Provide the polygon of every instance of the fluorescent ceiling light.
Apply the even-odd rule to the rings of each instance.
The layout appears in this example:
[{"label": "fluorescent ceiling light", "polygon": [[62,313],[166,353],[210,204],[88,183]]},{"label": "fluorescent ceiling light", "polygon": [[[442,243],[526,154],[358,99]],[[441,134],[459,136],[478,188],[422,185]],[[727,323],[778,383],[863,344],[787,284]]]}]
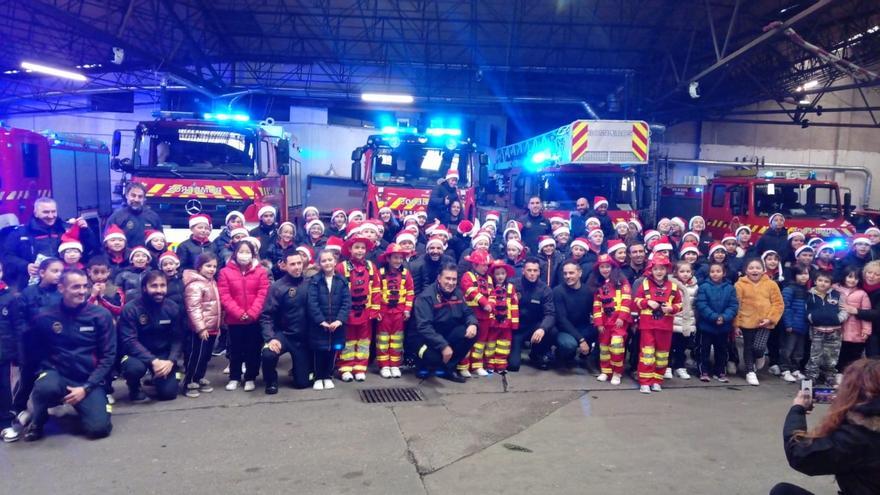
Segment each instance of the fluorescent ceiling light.
[{"label": "fluorescent ceiling light", "polygon": [[21,62],[21,68],[26,70],[54,76],[57,77],[84,82],[88,80],[84,75],[77,73],[30,62]]},{"label": "fluorescent ceiling light", "polygon": [[410,95],[402,94],[367,93],[362,93],[361,97],[362,101],[374,103],[391,103],[408,104],[413,103],[414,97]]},{"label": "fluorescent ceiling light", "polygon": [[807,99],[803,99],[798,102],[801,105],[810,105],[811,103],[811,101]]},{"label": "fluorescent ceiling light", "polygon": [[813,80],[806,83],[803,86],[804,89],[807,90],[811,89],[819,85],[818,81]]}]

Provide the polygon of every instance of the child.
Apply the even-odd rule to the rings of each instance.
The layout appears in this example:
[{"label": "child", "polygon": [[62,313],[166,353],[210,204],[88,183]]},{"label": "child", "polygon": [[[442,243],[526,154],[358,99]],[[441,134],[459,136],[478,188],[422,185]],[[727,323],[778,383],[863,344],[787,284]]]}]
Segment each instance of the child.
[{"label": "child", "polygon": [[539,236],[538,241],[540,275],[541,279],[551,288],[555,287],[559,280],[558,275],[559,267],[563,261],[563,255],[556,250],[556,244],[555,240],[548,236]]},{"label": "child", "polygon": [[[303,257],[304,268],[303,269],[303,276],[308,278],[319,274],[320,270],[315,263],[315,252],[311,247],[302,245],[296,248],[296,251],[300,253]],[[282,267],[286,268],[284,265],[284,260],[282,260]]]},{"label": "child", "polygon": [[119,316],[126,301],[124,292],[110,280],[110,273],[109,263],[105,257],[94,257],[88,261],[87,274],[91,287],[88,303],[101,306],[110,311],[114,318]]},{"label": "child", "polygon": [[666,368],[664,378],[671,379],[674,370],[677,377],[686,380],[690,379],[686,366],[685,350],[692,347],[692,336],[696,331],[696,324],[694,308],[695,297],[699,286],[693,274],[692,265],[685,261],[679,261],[675,266],[675,273],[670,277],[682,293],[682,310],[674,316],[671,350],[671,366]]},{"label": "child", "polygon": [[673,282],[667,279],[671,263],[668,258],[662,254],[656,254],[648,263],[642,283],[637,286],[634,298],[634,304],[639,310],[640,355],[638,369],[640,392],[646,394],[662,391],[663,372],[667,366],[672,337],[674,315],[682,310],[682,294]]},{"label": "child", "polygon": [[619,268],[627,264],[627,245],[621,240],[609,240],[607,248],[607,252],[617,264]]},{"label": "child", "polygon": [[[775,376],[781,376],[782,372],[780,365],[780,350],[782,341],[786,332],[783,320],[780,320],[777,325],[771,332],[767,343],[769,366],[768,371]],[[786,282],[785,271],[781,265],[779,256],[777,252],[772,250],[768,250],[761,255],[761,259],[764,265],[765,273],[769,279],[775,282],[782,292]]]},{"label": "child", "polygon": [[688,230],[695,233],[698,236],[699,240],[700,251],[705,255],[709,255],[709,249],[713,243],[712,235],[706,229],[706,223],[704,218],[698,215],[691,218],[688,224]]},{"label": "child", "polygon": [[[722,263],[713,262],[708,267],[708,279],[700,285],[696,295],[695,310],[697,317],[700,354],[699,367],[700,381],[705,382],[710,382],[710,376],[720,382],[725,383],[729,381],[725,374],[725,367],[727,359],[728,336],[737,313],[739,305],[734,287],[730,283],[725,274],[726,266]],[[710,356],[714,349],[714,367],[710,362]]]},{"label": "child", "polygon": [[[366,259],[367,253],[373,249],[373,243],[356,231],[357,223],[353,221],[349,223],[349,236],[343,245],[342,254],[343,261],[336,266],[336,271],[348,283],[351,300],[351,308],[345,328],[345,347],[339,356],[338,365],[341,378],[344,382],[365,381],[370,350],[372,327],[371,321],[378,319],[379,302],[381,287],[378,270],[372,262]],[[352,212],[348,218],[355,217],[357,212]]]},{"label": "child", "polygon": [[188,222],[191,233],[190,238],[179,244],[176,250],[180,263],[180,270],[190,269],[194,268],[195,260],[200,254],[210,251],[216,253],[215,244],[208,239],[212,231],[211,222],[211,218],[205,214],[198,214],[190,216]]},{"label": "child", "polygon": [[836,368],[840,352],[842,324],[849,316],[842,306],[841,293],[832,288],[833,277],[831,273],[822,271],[815,275],[814,284],[807,297],[807,316],[810,323],[810,357],[805,370],[806,378],[818,382],[820,375],[824,375],[825,383],[829,386],[837,387]]},{"label": "child", "polygon": [[3,266],[0,262],[0,429],[5,429],[11,426],[12,416],[12,402],[11,369],[13,362],[17,362],[18,344],[15,327],[18,320],[18,309],[16,296],[3,280]]},{"label": "child", "polygon": [[413,279],[410,272],[404,265],[404,257],[407,253],[395,243],[390,243],[379,259],[379,263],[384,266],[380,269],[381,293],[379,304],[380,310],[377,318],[379,322],[376,335],[377,340],[376,347],[377,355],[376,359],[382,378],[401,378],[400,369],[404,336],[404,328],[412,313],[414,297]]},{"label": "child", "polygon": [[568,249],[570,238],[570,230],[566,225],[562,225],[557,228],[553,230],[553,237],[557,244],[557,249],[565,253]]},{"label": "child", "polygon": [[158,266],[161,271],[166,275],[167,285],[167,293],[166,297],[176,303],[182,310],[184,305],[184,285],[181,272],[179,270],[180,264],[179,259],[174,251],[167,251],[159,255]]},{"label": "child", "polygon": [[124,232],[116,224],[111,224],[106,230],[103,239],[103,243],[110,270],[110,276],[115,279],[116,275],[127,265],[126,246],[126,238]]},{"label": "child", "polygon": [[311,324],[309,328],[309,336],[310,346],[314,353],[315,379],[313,386],[314,390],[329,390],[335,387],[332,380],[333,369],[337,353],[344,348],[346,335],[344,324],[348,321],[352,303],[347,281],[336,272],[338,260],[333,252],[324,249],[317,257],[321,273],[309,280],[308,307]]},{"label": "child", "polygon": [[505,252],[506,256],[504,261],[514,269],[514,276],[512,281],[519,280],[522,275],[522,270],[524,265],[524,261],[526,257],[525,252],[525,248],[521,241],[517,239],[511,239],[507,241]]},{"label": "child", "polygon": [[822,242],[816,249],[816,256],[814,261],[814,265],[817,270],[835,273],[836,269],[835,262],[835,250],[834,246],[828,243]]},{"label": "child", "polygon": [[735,233],[737,242],[736,247],[736,257],[741,258],[754,256],[754,247],[751,241],[752,235],[751,229],[747,226],[744,225],[737,228]]},{"label": "child", "polygon": [[[837,368],[839,374],[844,373],[846,367],[853,362],[861,358],[865,349],[865,343],[872,332],[872,322],[860,320],[855,316],[850,314],[843,324],[842,339]],[[833,287],[842,295],[842,305],[860,310],[870,310],[872,306],[867,293],[860,288],[861,280],[861,272],[855,265],[843,269],[837,284]]]},{"label": "child", "polygon": [[519,329],[519,304],[518,295],[513,283],[514,269],[502,260],[496,260],[490,265],[493,284],[493,297],[495,302],[486,351],[486,359],[489,372],[496,372],[503,375],[507,373],[509,356],[511,351],[512,340],[514,332]]},{"label": "child", "polygon": [[760,255],[765,268],[765,273],[768,277],[779,285],[780,285],[786,282],[785,272],[781,264],[781,260],[779,255],[776,251],[769,250]]},{"label": "child", "polygon": [[597,328],[600,353],[600,373],[597,377],[597,381],[607,381],[610,377],[612,385],[619,385],[623,374],[625,351],[624,343],[631,318],[632,300],[630,284],[620,271],[619,266],[608,254],[599,257],[587,282],[588,290],[594,294],[592,313],[593,325]]},{"label": "child", "polygon": [[777,285],[765,275],[763,263],[758,258],[751,258],[745,264],[746,275],[740,278],[735,285],[739,304],[739,308],[735,323],[736,334],[743,336],[743,358],[746,369],[746,382],[754,387],[759,385],[756,373],[764,364],[764,355],[770,332],[782,317],[783,309],[782,295]]},{"label": "child", "polygon": [[462,275],[460,284],[465,302],[473,311],[477,319],[477,335],[470,356],[464,358],[457,367],[459,375],[465,378],[470,378],[471,374],[469,370],[473,370],[478,376],[488,376],[488,372],[484,366],[484,354],[489,338],[495,304],[494,287],[492,278],[488,271],[490,265],[493,261],[487,250],[481,248],[473,251],[466,259],[473,267]]},{"label": "child", "polygon": [[[307,245],[317,250],[323,248],[326,244],[324,223],[318,219],[315,219],[306,224],[307,234],[303,244]],[[331,236],[335,236],[331,229]],[[344,234],[339,236],[340,237],[344,237]]]},{"label": "child", "polygon": [[58,253],[65,265],[65,269],[84,269],[82,262],[83,253],[84,249],[82,244],[79,239],[79,234],[80,228],[78,224],[74,224],[67,232],[61,236],[61,242],[58,248]]},{"label": "child", "polygon": [[278,226],[277,234],[268,247],[265,256],[272,266],[272,272],[273,276],[276,280],[282,278],[285,271],[282,265],[284,262],[284,256],[287,251],[294,248],[295,244],[295,227],[293,223],[289,222],[284,222]]},{"label": "child", "polygon": [[[348,221],[348,217],[345,211],[341,209],[338,209],[332,212],[329,229],[327,227],[328,236],[344,237]],[[306,223],[306,230],[307,232],[311,230],[309,226],[311,220]],[[321,226],[322,237],[324,230],[324,226],[322,221]]]},{"label": "child", "polygon": [[158,230],[149,230],[145,232],[145,246],[151,256],[153,268],[159,268],[159,259],[160,255],[168,250],[168,244],[165,236],[163,232]]},{"label": "child", "polygon": [[129,258],[129,265],[118,273],[114,279],[115,284],[122,290],[128,300],[132,300],[139,291],[141,287],[141,278],[150,266],[151,257],[148,250],[142,246],[137,246],[130,251]]},{"label": "child", "polygon": [[183,274],[184,292],[184,303],[191,331],[188,335],[187,357],[185,365],[185,396],[196,399],[200,394],[213,392],[213,388],[205,376],[207,366],[212,356],[212,350],[220,331],[221,317],[221,305],[218,288],[215,278],[218,266],[217,255],[209,251],[199,255],[195,261],[195,269],[185,270]]},{"label": "child", "polygon": [[685,242],[680,246],[679,256],[680,260],[687,262],[691,265],[693,275],[696,277],[696,275],[702,267],[702,264],[699,259],[700,253],[698,244],[695,242]]},{"label": "child", "polygon": [[808,291],[807,286],[810,279],[810,271],[807,267],[797,266],[792,269],[793,281],[782,290],[784,308],[783,315],[783,325],[784,329],[781,338],[779,354],[779,360],[782,373],[782,379],[787,382],[795,382],[803,377],[799,369],[805,345],[806,336],[809,332],[809,322],[807,318],[806,300]]}]

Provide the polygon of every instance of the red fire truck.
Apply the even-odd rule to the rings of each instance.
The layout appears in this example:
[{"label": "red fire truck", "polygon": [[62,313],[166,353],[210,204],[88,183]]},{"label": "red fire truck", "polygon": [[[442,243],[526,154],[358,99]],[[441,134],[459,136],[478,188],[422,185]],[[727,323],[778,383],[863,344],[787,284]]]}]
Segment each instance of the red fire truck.
[{"label": "red fire truck", "polygon": [[[290,141],[281,127],[269,123],[252,123],[245,114],[206,114],[200,119],[194,119],[192,114],[160,112],[157,120],[138,124],[135,130],[132,158],[113,159],[114,168],[126,172],[126,180],[145,184],[149,204],[160,214],[171,242],[182,241],[188,234],[188,217],[196,212],[210,215],[216,228],[222,227],[227,213],[234,210],[243,212],[249,226],[258,223],[257,212],[262,205],[271,204],[279,209],[280,222],[288,219],[288,188],[286,178],[290,164]],[[114,157],[119,155],[121,134],[118,130],[114,135],[113,147]]]},{"label": "red fire truck", "polygon": [[484,191],[491,197],[484,210],[499,209],[503,216],[515,216],[526,209],[529,198],[536,195],[543,200],[545,216],[560,216],[568,218],[578,198],[585,197],[592,203],[594,196],[603,196],[609,200],[609,215],[614,219],[638,218],[641,203],[639,168],[648,162],[650,145],[649,127],[644,121],[597,121],[579,120],[527,140],[499,148],[489,171],[493,176]]},{"label": "red fire truck", "polygon": [[352,154],[352,179],[365,186],[363,208],[369,217],[376,216],[380,207],[388,206],[398,214],[405,215],[426,209],[432,191],[451,168],[459,171],[458,191],[466,217],[472,220],[476,213],[475,179],[474,174],[478,166],[487,164],[487,155],[477,151],[476,144],[470,139],[461,137],[461,130],[445,128],[427,128],[423,134],[410,127],[385,127],[380,134],[369,136],[366,146],[355,149]]},{"label": "red fire truck", "polygon": [[98,219],[108,216],[112,211],[111,198],[109,150],[103,142],[75,135],[45,131],[41,133],[0,125],[0,237],[8,232],[10,228],[25,222],[31,217],[35,200],[43,195],[56,199],[59,218],[65,221],[82,216],[97,226]]}]

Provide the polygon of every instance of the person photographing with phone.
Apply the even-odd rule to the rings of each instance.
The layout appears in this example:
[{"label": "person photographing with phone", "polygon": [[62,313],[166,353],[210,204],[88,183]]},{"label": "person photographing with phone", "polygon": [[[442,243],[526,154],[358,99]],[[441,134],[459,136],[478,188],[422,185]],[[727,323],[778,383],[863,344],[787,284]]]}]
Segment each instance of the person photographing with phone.
[{"label": "person photographing with phone", "polygon": [[[880,494],[880,359],[860,359],[847,367],[841,383],[826,415],[816,428],[808,430],[806,415],[813,409],[813,395],[811,389],[802,389],[796,397],[785,421],[783,435],[785,453],[790,466],[794,469],[809,476],[834,475],[842,495]],[[809,491],[789,483],[779,483],[770,491],[770,495],[812,495]]]}]

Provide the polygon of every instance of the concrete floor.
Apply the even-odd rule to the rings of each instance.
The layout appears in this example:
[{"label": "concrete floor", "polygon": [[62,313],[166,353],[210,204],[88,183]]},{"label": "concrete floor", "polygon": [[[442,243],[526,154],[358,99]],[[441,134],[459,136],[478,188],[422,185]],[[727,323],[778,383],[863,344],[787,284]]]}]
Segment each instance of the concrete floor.
[{"label": "concrete floor", "polygon": [[[540,372],[527,368],[510,376],[509,392],[503,392],[499,375],[459,385],[431,379],[421,383],[410,374],[390,382],[372,374],[364,384],[341,384],[332,391],[282,389],[278,396],[221,390],[225,380],[218,370],[222,360],[214,358],[211,378],[219,390],[196,399],[181,397],[171,403],[127,404],[122,385],[114,411],[114,432],[110,438],[92,442],[77,435],[75,418],[53,419],[47,427],[48,436],[40,442],[0,445],[0,475],[9,494],[82,493],[321,493],[346,494],[535,493],[766,494],[777,481],[795,482],[818,493],[836,493],[833,478],[808,478],[788,469],[782,448],[781,425],[796,388],[767,375],[761,387],[750,387],[737,378],[730,385],[674,380],[661,392],[644,397],[628,379],[619,388],[598,382],[581,370]],[[394,405],[362,404],[357,389],[390,386],[420,386],[426,401]],[[810,419],[815,423],[823,412],[820,406]]]}]

